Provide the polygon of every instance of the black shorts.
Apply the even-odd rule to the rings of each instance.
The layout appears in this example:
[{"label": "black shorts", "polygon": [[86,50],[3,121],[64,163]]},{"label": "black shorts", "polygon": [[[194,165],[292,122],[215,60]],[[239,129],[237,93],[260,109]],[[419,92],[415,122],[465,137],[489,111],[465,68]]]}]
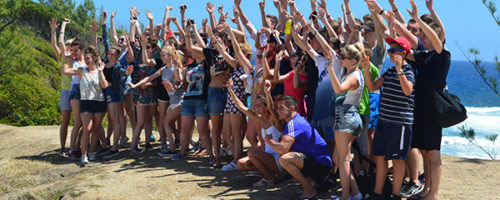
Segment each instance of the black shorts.
[{"label": "black shorts", "polygon": [[318,184],[323,183],[327,178],[328,177],[331,170],[331,167],[327,166],[320,165],[320,164],[315,158],[311,156],[306,156],[308,155],[301,153],[304,157],[304,161],[303,168],[301,171],[305,177],[307,177],[311,178]]},{"label": "black shorts", "polygon": [[80,105],[80,112],[83,113],[89,113],[94,114],[101,113],[105,113],[107,108],[106,103],[105,101],[84,100],[81,100]]},{"label": "black shorts", "polygon": [[372,145],[372,149],[373,155],[378,156],[385,156],[386,161],[387,160],[397,159],[402,160],[406,160],[409,151],[410,143],[412,137],[412,133],[411,126],[407,125],[399,125],[395,124],[387,123],[383,121],[379,121],[374,137]]},{"label": "black shorts", "polygon": [[159,86],[155,86],[153,90],[153,94],[157,97],[157,99],[163,102],[168,102],[170,99],[168,93],[164,87],[162,86],[164,85],[157,85]]},{"label": "black shorts", "polygon": [[440,150],[442,137],[442,127],[438,126],[429,110],[425,111],[415,112],[415,117],[413,127],[413,137],[411,145],[412,148],[417,148],[421,150]]}]

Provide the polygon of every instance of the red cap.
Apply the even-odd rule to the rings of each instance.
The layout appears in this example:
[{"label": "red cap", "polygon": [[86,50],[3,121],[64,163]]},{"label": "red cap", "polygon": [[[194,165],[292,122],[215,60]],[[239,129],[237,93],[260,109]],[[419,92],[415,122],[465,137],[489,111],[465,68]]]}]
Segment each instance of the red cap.
[{"label": "red cap", "polygon": [[385,40],[389,45],[393,43],[394,42],[398,44],[403,48],[404,48],[407,54],[411,54],[411,45],[409,41],[406,38],[402,37],[398,37],[394,39],[392,38],[386,38],[386,40]]}]

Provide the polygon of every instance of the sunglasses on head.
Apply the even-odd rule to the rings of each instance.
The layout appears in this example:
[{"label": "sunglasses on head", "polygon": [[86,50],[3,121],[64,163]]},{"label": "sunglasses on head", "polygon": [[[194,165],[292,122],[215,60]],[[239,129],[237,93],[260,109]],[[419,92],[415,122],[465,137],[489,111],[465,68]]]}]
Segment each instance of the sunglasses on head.
[{"label": "sunglasses on head", "polygon": [[391,54],[398,52],[402,52],[406,51],[403,49],[395,48],[391,48],[387,51]]}]

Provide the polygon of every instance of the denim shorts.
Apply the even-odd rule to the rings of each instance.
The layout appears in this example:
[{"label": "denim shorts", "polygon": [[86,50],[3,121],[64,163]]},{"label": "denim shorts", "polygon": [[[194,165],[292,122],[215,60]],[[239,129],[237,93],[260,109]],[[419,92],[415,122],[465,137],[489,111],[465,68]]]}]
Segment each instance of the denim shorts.
[{"label": "denim shorts", "polygon": [[204,117],[208,117],[208,110],[207,101],[205,100],[193,99],[189,99],[187,100],[183,100],[182,104],[181,105],[181,113],[180,111],[181,116],[186,116],[197,117],[199,116]]},{"label": "denim shorts", "polygon": [[313,126],[316,128],[321,135],[325,141],[334,141],[334,133],[335,121],[335,117],[333,116],[329,116],[329,117],[322,119],[318,121],[312,121]]},{"label": "denim shorts", "polygon": [[119,94],[113,87],[109,87],[105,89],[104,88],[104,93],[106,101],[107,104],[112,103],[120,103],[124,101],[124,96]]},{"label": "denim shorts", "polygon": [[228,92],[227,93],[227,88],[223,87],[208,87],[208,101],[207,99],[208,107],[208,113],[211,115],[223,115],[227,96]]},{"label": "denim shorts", "polygon": [[335,130],[351,134],[357,137],[360,133],[361,132],[362,122],[359,112],[358,108],[352,105],[342,104],[336,104]]},{"label": "denim shorts", "polygon": [[106,102],[104,101],[83,100],[82,100],[80,104],[81,113],[90,113],[94,114],[99,113],[105,113],[106,111]]},{"label": "denim shorts", "polygon": [[78,84],[74,84],[71,86],[70,97],[69,95],[70,100],[79,100],[81,99],[80,92],[80,85]]},{"label": "denim shorts", "polygon": [[71,111],[70,96],[70,91],[62,89],[61,91],[60,104],[60,109],[62,110]]}]

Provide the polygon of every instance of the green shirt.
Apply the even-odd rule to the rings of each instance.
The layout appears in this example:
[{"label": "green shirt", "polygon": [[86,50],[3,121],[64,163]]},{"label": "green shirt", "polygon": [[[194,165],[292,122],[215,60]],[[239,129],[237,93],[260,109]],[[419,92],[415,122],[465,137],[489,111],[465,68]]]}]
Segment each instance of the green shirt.
[{"label": "green shirt", "polygon": [[[370,115],[369,95],[370,92],[367,86],[367,84],[364,84],[363,92],[362,93],[360,102],[359,109],[360,114],[365,115]],[[375,80],[379,75],[379,71],[377,67],[372,63],[370,61],[370,73],[372,80]],[[362,72],[363,74],[363,70],[362,67],[359,67]]]}]

